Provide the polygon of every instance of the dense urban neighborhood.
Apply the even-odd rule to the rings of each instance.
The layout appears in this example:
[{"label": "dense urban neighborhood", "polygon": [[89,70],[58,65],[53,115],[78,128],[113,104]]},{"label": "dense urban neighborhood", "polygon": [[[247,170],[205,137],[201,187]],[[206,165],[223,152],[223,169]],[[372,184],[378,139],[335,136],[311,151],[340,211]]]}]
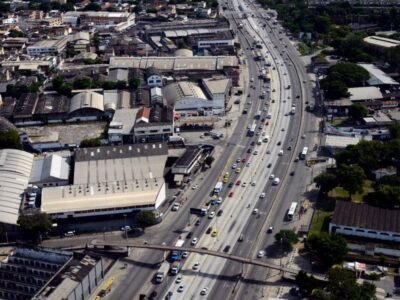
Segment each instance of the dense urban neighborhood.
[{"label": "dense urban neighborhood", "polygon": [[108,2],[92,0],[0,0],[0,299],[74,300],[127,299],[306,299],[339,300],[400,299],[400,0],[323,0],[195,0],[121,0]]}]

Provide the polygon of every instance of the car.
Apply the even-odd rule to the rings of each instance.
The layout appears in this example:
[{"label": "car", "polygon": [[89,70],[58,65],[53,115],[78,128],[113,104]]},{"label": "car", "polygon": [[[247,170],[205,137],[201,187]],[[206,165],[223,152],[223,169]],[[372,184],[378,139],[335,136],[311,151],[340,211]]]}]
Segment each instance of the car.
[{"label": "car", "polygon": [[178,284],[182,282],[182,275],[178,275],[179,276],[175,279],[177,280],[174,282]]},{"label": "car", "polygon": [[178,203],[174,203],[171,209],[172,211],[176,211],[179,210],[180,206],[180,204]]},{"label": "car", "polygon": [[271,168],[272,164],[270,162],[267,166],[267,168]]},{"label": "car", "polygon": [[295,171],[291,171],[290,174],[290,176],[294,176],[295,175]]},{"label": "car", "polygon": [[282,128],[281,131],[285,131],[285,128]]},{"label": "car", "polygon": [[241,161],[242,162],[246,162],[246,158],[244,156]]},{"label": "car", "polygon": [[250,153],[248,154],[252,153],[252,148],[248,148],[247,153]]},{"label": "car", "polygon": [[299,158],[297,156],[294,161],[294,162],[298,162],[299,160]]},{"label": "car", "polygon": [[307,138],[306,137],[306,135],[304,134],[300,137],[303,139]]},{"label": "car", "polygon": [[191,245],[196,245],[198,241],[198,238],[196,237],[194,237],[191,242]]},{"label": "car", "polygon": [[269,150],[267,150],[266,154],[271,154],[271,151]]},{"label": "car", "polygon": [[255,150],[253,153],[253,155],[258,155],[258,150]]},{"label": "car", "polygon": [[228,194],[228,198],[229,196],[230,198],[234,196],[234,192],[232,191]]},{"label": "car", "polygon": [[241,162],[241,158],[237,158],[236,163],[240,163]]},{"label": "car", "polygon": [[251,162],[247,162],[246,167],[250,167]]},{"label": "car", "polygon": [[182,285],[178,287],[177,292],[183,292],[184,288],[184,286]]},{"label": "car", "polygon": [[212,227],[209,227],[206,232],[206,234],[210,234],[212,231]]},{"label": "car", "polygon": [[251,182],[251,186],[256,186],[256,181],[255,180]]},{"label": "car", "polygon": [[221,216],[223,214],[223,210],[221,209],[217,212],[217,216]]},{"label": "car", "polygon": [[292,150],[292,146],[288,146],[287,150],[290,151]]},{"label": "car", "polygon": [[248,186],[247,185],[246,181],[245,183],[244,181],[241,186],[244,187]]},{"label": "car", "polygon": [[260,258],[261,258],[265,255],[265,251],[261,250],[257,253],[257,257]]},{"label": "car", "polygon": [[193,236],[193,232],[189,232],[186,237],[188,239],[189,239]]},{"label": "car", "polygon": [[200,264],[201,263],[197,262],[193,265],[192,269],[194,270],[198,270],[200,266]]},{"label": "car", "polygon": [[280,140],[277,144],[277,146],[280,146],[281,145],[281,141]]},{"label": "car", "polygon": [[237,180],[235,184],[236,186],[240,186],[241,184],[241,180]]},{"label": "car", "polygon": [[262,192],[260,195],[261,200],[262,199],[265,198],[266,195],[265,192]]},{"label": "car", "polygon": [[269,226],[268,231],[267,229],[267,233],[272,233],[273,231],[273,226]]},{"label": "car", "polygon": [[201,224],[201,220],[199,219],[197,219],[195,223],[196,226],[199,226]]},{"label": "car", "polygon": [[296,98],[299,99],[300,97],[300,95],[297,95]]},{"label": "car", "polygon": [[75,230],[71,230],[71,231],[66,232],[65,231],[64,236],[67,237],[75,236],[76,233]]},{"label": "car", "polygon": [[230,245],[226,245],[223,250],[223,252],[227,253],[228,252],[230,251],[231,247]]},{"label": "car", "polygon": [[208,294],[208,287],[206,287],[202,289],[200,293],[200,295],[204,296]]},{"label": "car", "polygon": [[165,300],[171,300],[173,295],[173,292],[169,291],[165,297]]},{"label": "car", "polygon": [[182,258],[187,258],[189,256],[189,252],[185,251],[182,253]]},{"label": "car", "polygon": [[131,227],[128,225],[124,225],[126,226],[121,227],[121,231],[131,231]]},{"label": "car", "polygon": [[255,141],[252,141],[251,144],[251,146],[254,146],[255,145]]},{"label": "car", "polygon": [[231,182],[228,184],[228,188],[232,188],[234,184],[235,183]]},{"label": "car", "polygon": [[192,186],[192,190],[196,190],[199,186],[200,185],[196,184]]},{"label": "car", "polygon": [[215,212],[213,211],[211,211],[208,216],[209,220],[210,219],[214,218],[215,214]]},{"label": "car", "polygon": [[237,168],[237,164],[236,163],[232,165],[232,169],[236,169]]},{"label": "car", "polygon": [[257,215],[259,212],[260,211],[256,208],[255,208],[252,213],[253,215]]},{"label": "car", "polygon": [[274,173],[273,175],[272,173],[269,177],[270,180],[273,180],[275,177]]},{"label": "car", "polygon": [[218,197],[216,200],[216,204],[221,204],[222,202],[222,197]]},{"label": "car", "polygon": [[211,234],[212,237],[216,237],[218,234],[218,230],[215,228],[214,228]]},{"label": "car", "polygon": [[237,169],[236,167],[235,173],[240,173],[241,172],[241,168],[239,166]]}]

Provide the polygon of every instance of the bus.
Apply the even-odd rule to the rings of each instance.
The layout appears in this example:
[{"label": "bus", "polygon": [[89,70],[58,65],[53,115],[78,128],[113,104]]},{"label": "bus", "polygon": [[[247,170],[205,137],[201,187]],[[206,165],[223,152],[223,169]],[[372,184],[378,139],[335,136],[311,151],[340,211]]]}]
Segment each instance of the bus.
[{"label": "bus", "polygon": [[308,151],[308,147],[304,147],[300,155],[300,159],[304,160],[306,157]]},{"label": "bus", "polygon": [[297,206],[297,202],[292,202],[292,203],[289,209],[287,214],[287,218],[288,220],[292,220],[295,214]]},{"label": "bus", "polygon": [[250,137],[254,136],[257,125],[255,122],[254,122],[251,127],[248,131],[248,134],[246,134]]},{"label": "bus", "polygon": [[222,192],[223,184],[223,182],[217,182],[217,184],[215,186],[214,190],[214,194],[218,194]]}]

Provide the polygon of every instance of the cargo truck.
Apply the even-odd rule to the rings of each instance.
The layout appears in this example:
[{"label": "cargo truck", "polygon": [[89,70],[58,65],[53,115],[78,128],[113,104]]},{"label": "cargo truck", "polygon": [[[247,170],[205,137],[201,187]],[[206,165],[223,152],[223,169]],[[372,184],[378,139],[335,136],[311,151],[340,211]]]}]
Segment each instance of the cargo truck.
[{"label": "cargo truck", "polygon": [[[170,261],[173,262],[178,261],[176,260],[181,260],[182,256],[182,251],[176,250],[172,250],[170,254]],[[182,247],[185,241],[181,239],[176,242],[175,247]]]},{"label": "cargo truck", "polygon": [[156,274],[155,279],[157,283],[162,283],[164,279],[167,274],[169,269],[169,265],[168,262],[163,262],[163,263],[159,269]]},{"label": "cargo truck", "polygon": [[171,264],[170,270],[170,274],[173,275],[177,275],[179,272],[181,268],[181,263],[179,261],[175,261],[175,262]]}]

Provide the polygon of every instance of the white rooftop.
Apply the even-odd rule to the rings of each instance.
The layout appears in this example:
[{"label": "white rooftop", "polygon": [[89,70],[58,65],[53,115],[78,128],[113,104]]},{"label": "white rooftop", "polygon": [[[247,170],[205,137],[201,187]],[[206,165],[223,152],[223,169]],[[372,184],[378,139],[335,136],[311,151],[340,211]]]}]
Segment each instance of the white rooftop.
[{"label": "white rooftop", "polygon": [[379,88],[375,87],[356,87],[354,88],[349,88],[348,91],[351,94],[349,98],[352,101],[369,100],[380,99],[384,98]]},{"label": "white rooftop", "polygon": [[325,138],[325,146],[329,147],[340,148],[344,148],[348,146],[349,145],[355,145],[359,143],[361,139],[360,137],[339,136],[335,135],[326,135]]},{"label": "white rooftop", "polygon": [[112,120],[109,125],[108,134],[112,134],[110,135],[116,134],[127,135],[131,133],[134,125],[135,123],[137,113],[139,109],[131,109],[128,108],[124,109],[117,109],[114,114]]},{"label": "white rooftop", "polygon": [[400,41],[392,39],[376,36],[369,36],[363,39],[366,43],[384,48],[389,48],[396,47],[400,45]]},{"label": "white rooftop", "polygon": [[400,84],[384,72],[372,64],[365,64],[359,63],[361,64],[357,64],[369,72],[370,76],[370,79],[368,79],[368,84],[371,85],[380,85],[385,84],[392,85],[396,85]]}]

